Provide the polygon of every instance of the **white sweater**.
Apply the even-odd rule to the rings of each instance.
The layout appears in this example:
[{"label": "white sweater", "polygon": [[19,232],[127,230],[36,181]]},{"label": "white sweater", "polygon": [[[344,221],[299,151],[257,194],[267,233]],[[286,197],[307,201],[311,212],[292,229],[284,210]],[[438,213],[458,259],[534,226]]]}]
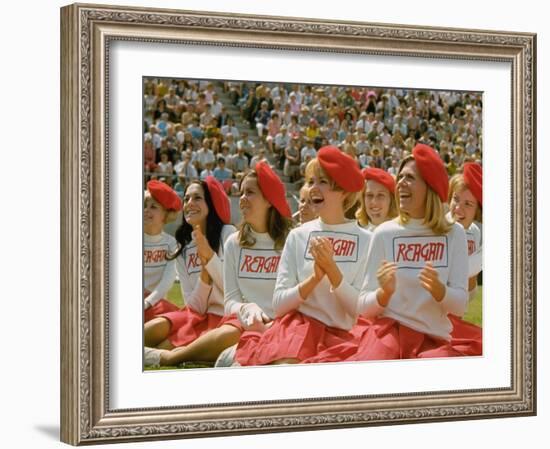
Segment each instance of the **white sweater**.
[{"label": "white sweater", "polygon": [[[357,318],[357,304],[359,293],[365,274],[367,254],[372,233],[358,226],[356,220],[337,225],[329,225],[318,219],[306,223],[291,231],[285,244],[279,268],[273,301],[276,316],[281,316],[295,309],[306,315],[316,319],[328,326],[348,330],[352,328]],[[337,288],[333,289],[326,275],[303,302],[298,285],[313,273],[314,260],[309,251],[309,245],[312,237],[326,237],[332,240],[335,261],[343,277],[342,281]]]},{"label": "white sweater", "polygon": [[482,269],[482,256],[481,235],[481,231],[478,226],[474,223],[472,223],[469,228],[465,230],[468,247],[469,270],[468,277],[476,276]]},{"label": "white sweater", "polygon": [[151,292],[144,300],[151,305],[155,304],[161,299],[165,297],[168,291],[172,286],[175,280],[176,275],[175,268],[175,261],[167,261],[165,256],[176,253],[177,243],[173,236],[161,231],[161,233],[156,235],[151,235],[144,233],[144,251],[143,255],[144,259],[144,276],[143,280],[144,284],[144,289]]},{"label": "white sweater", "polygon": [[239,232],[230,235],[225,245],[225,260],[223,269],[225,292],[225,314],[238,313],[243,303],[256,303],[271,319],[275,316],[272,305],[273,292],[280,260],[281,252],[274,250],[274,243],[269,234],[251,232],[257,242],[250,248],[244,248],[239,245]]},{"label": "white sweater", "polygon": [[[455,223],[447,235],[436,235],[419,220],[412,219],[405,225],[400,225],[396,219],[380,224],[373,235],[367,261],[367,271],[359,299],[359,313],[368,318],[383,316],[392,318],[415,330],[449,341],[452,326],[446,314],[464,315],[468,300],[467,289],[468,267],[467,244],[464,230],[461,225]],[[396,290],[392,296],[387,307],[380,306],[376,297],[376,291],[379,286],[376,274],[383,260],[397,263]],[[431,261],[434,268],[438,271],[439,279],[446,287],[445,298],[439,303],[421,286],[418,276],[427,261]]]},{"label": "white sweater", "polygon": [[[481,237],[482,237],[480,225],[476,222],[472,222],[469,228],[465,230],[467,242],[468,254],[468,262],[469,266],[468,273],[468,278],[478,275],[482,270],[482,252]],[[450,212],[446,214],[448,221],[454,221],[454,220]]]},{"label": "white sweater", "polygon": [[200,279],[200,275],[202,267],[197,252],[197,248],[194,240],[188,243],[176,260],[176,269],[180,282],[181,291],[186,305],[195,311],[201,314],[212,313],[220,316],[224,316],[223,293],[223,268],[224,252],[223,247],[230,235],[236,231],[235,227],[231,225],[224,225],[221,231],[221,237],[220,248],[217,254],[215,253],[205,267],[212,280],[212,285],[208,285]]}]

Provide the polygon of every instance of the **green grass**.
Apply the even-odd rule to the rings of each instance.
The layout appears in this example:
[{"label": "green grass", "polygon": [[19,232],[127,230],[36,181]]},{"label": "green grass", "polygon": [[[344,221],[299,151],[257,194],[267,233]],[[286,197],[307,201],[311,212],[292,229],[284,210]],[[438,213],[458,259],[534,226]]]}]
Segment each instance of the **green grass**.
[{"label": "green grass", "polygon": [[469,303],[468,307],[467,312],[464,317],[464,320],[477,325],[480,326],[482,325],[482,290],[483,290],[482,286],[479,286],[475,297]]},{"label": "green grass", "polygon": [[179,282],[175,282],[172,286],[170,290],[168,292],[166,298],[168,300],[177,306],[181,308],[184,304],[184,303]]}]

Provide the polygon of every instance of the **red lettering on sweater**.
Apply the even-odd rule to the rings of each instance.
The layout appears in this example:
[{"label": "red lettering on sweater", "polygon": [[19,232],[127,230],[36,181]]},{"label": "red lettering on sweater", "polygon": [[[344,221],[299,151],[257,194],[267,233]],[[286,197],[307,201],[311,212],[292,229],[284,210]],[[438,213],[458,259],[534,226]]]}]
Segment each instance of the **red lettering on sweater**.
[{"label": "red lettering on sweater", "polygon": [[469,240],[471,239],[467,240],[468,246],[468,255],[472,255],[476,250],[476,245],[475,240]]},{"label": "red lettering on sweater", "polygon": [[243,278],[260,279],[276,279],[280,260],[280,254],[274,250],[252,249],[245,249],[244,247],[241,251],[239,261],[239,277]]},{"label": "red lettering on sweater", "polygon": [[313,260],[310,251],[311,242],[313,238],[325,238],[329,240],[332,246],[333,252],[333,257],[336,262],[356,262],[358,259],[358,235],[349,233],[334,232],[326,231],[313,231],[310,236],[304,257],[309,260]]},{"label": "red lettering on sweater", "polygon": [[434,267],[444,267],[448,265],[447,254],[447,236],[428,236],[426,237],[400,237],[394,238],[393,245],[394,257],[393,261],[397,263],[399,267],[408,268],[423,268],[427,262],[431,262]]},{"label": "red lettering on sweater", "polygon": [[165,261],[167,252],[165,249],[158,249],[150,250],[144,249],[144,264],[148,265],[151,264],[157,264],[157,263]]},{"label": "red lettering on sweater", "polygon": [[187,269],[190,273],[192,269],[201,267],[201,262],[199,257],[197,253],[192,253],[188,255],[187,265]]},{"label": "red lettering on sweater", "polygon": [[199,273],[202,269],[202,264],[198,255],[196,246],[193,246],[185,248],[183,256],[184,257],[185,265],[188,274],[190,275],[194,273]]},{"label": "red lettering on sweater", "polygon": [[240,268],[240,272],[257,273],[277,273],[278,265],[280,260],[280,256],[273,256],[269,257],[245,255],[243,262]]},{"label": "red lettering on sweater", "polygon": [[442,259],[444,252],[446,246],[442,243],[427,243],[423,244],[419,243],[402,243],[398,244],[398,253],[396,262],[406,261],[404,262],[433,261],[438,261]]}]

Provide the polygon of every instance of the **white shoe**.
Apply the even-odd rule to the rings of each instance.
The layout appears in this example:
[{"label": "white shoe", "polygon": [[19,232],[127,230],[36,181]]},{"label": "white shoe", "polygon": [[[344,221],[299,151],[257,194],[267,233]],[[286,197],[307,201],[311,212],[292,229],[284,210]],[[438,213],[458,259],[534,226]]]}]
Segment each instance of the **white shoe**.
[{"label": "white shoe", "polygon": [[240,366],[240,364],[235,360],[237,344],[229,347],[222,351],[218,357],[215,363],[214,367],[223,367]]},{"label": "white shoe", "polygon": [[145,347],[144,348],[144,365],[148,367],[159,367],[160,365],[160,360],[161,354],[163,351],[155,348]]}]

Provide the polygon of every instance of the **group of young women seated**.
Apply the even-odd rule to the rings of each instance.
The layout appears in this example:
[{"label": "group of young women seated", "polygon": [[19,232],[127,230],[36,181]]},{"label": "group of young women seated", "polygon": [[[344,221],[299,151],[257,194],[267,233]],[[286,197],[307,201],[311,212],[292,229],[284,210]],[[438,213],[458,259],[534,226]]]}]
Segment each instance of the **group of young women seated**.
[{"label": "group of young women seated", "polygon": [[[237,230],[230,222],[230,203],[220,183],[211,177],[188,185],[182,202],[171,188],[156,181],[148,182],[144,205],[145,325],[144,336],[145,364],[173,366],[190,361],[216,362],[220,365],[258,365],[482,355],[481,328],[462,320],[477,287],[476,280],[481,268],[481,227],[482,189],[481,165],[465,164],[463,172],[450,180],[437,151],[419,143],[401,163],[396,178],[381,169],[368,168],[361,171],[354,160],[331,145],[320,149],[306,167],[304,188],[300,191],[299,221],[293,222],[283,183],[266,162],[261,162],[241,180],[239,205],[242,218]],[[185,306],[179,309],[163,298],[178,274]],[[162,228],[183,207],[183,220],[173,239]]]}]

